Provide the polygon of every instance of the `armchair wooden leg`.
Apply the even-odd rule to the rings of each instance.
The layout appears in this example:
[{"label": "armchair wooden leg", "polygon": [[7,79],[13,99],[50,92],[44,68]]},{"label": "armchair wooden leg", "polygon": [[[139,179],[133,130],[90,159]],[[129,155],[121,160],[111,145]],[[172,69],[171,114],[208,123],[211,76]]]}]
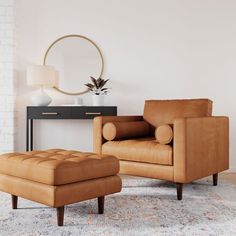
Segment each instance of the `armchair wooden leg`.
[{"label": "armchair wooden leg", "polygon": [[177,198],[178,200],[182,200],[182,198],[183,184],[181,183],[176,183],[177,193]]},{"label": "armchair wooden leg", "polygon": [[19,196],[11,195],[12,201],[12,209],[17,209],[18,197]]},{"label": "armchair wooden leg", "polygon": [[57,222],[58,226],[63,226],[64,220],[64,206],[60,206],[62,207],[58,207],[57,210]]},{"label": "armchair wooden leg", "polygon": [[98,212],[99,214],[103,214],[104,212],[104,201],[105,197],[103,195],[102,197],[98,197]]},{"label": "armchair wooden leg", "polygon": [[218,173],[214,174],[213,175],[213,186],[217,186],[218,182]]}]

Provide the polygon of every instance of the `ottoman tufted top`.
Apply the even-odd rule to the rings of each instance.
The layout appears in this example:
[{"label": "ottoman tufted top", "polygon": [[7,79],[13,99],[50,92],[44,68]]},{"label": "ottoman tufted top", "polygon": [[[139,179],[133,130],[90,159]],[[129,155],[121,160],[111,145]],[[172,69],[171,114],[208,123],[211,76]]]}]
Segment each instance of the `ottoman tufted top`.
[{"label": "ottoman tufted top", "polygon": [[109,155],[100,155],[92,153],[65,150],[61,149],[52,149],[44,151],[34,151],[22,153],[8,153],[0,156],[0,174],[3,174],[18,177],[50,185],[61,185],[92,179],[115,175],[119,172],[119,162],[117,158]]}]

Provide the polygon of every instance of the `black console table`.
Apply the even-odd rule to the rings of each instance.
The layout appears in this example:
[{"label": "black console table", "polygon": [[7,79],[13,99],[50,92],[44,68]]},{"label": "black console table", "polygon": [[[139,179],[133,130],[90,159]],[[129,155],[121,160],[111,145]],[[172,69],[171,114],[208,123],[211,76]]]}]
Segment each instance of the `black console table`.
[{"label": "black console table", "polygon": [[26,151],[33,150],[33,120],[36,119],[92,119],[97,116],[116,116],[117,114],[117,107],[115,106],[49,106],[45,107],[39,106],[28,106],[27,109],[27,114],[26,137]]}]

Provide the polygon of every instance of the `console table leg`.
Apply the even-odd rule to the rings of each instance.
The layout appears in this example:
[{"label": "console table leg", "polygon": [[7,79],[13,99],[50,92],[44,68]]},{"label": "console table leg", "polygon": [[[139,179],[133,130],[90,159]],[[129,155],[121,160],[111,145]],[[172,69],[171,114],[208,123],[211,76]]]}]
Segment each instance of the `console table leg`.
[{"label": "console table leg", "polygon": [[27,117],[26,120],[26,151],[29,151],[29,121]]},{"label": "console table leg", "polygon": [[30,119],[30,151],[34,150],[33,149],[33,119]]}]

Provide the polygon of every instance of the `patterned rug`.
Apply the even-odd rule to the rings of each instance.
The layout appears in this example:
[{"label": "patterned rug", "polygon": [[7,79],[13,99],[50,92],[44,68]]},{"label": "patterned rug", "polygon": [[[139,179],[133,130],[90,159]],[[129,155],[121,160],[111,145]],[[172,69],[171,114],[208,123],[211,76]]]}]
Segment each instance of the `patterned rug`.
[{"label": "patterned rug", "polygon": [[121,193],[109,196],[105,199],[105,215],[97,215],[97,203],[96,199],[71,205],[65,208],[65,227],[56,227],[56,210],[23,199],[19,199],[19,210],[11,210],[11,200],[9,195],[4,193],[0,193],[0,235],[3,236],[60,235],[67,236],[76,235],[101,235],[105,236],[118,235],[130,235],[134,236],[145,235],[149,236],[156,235],[230,235],[236,235],[236,187],[225,183],[220,183],[218,187],[213,187],[211,181],[202,180],[185,186],[184,189],[183,201],[177,201],[175,186],[171,183],[155,180],[140,178],[131,178],[123,177],[123,189]]}]

